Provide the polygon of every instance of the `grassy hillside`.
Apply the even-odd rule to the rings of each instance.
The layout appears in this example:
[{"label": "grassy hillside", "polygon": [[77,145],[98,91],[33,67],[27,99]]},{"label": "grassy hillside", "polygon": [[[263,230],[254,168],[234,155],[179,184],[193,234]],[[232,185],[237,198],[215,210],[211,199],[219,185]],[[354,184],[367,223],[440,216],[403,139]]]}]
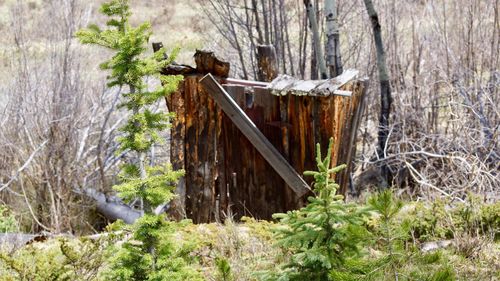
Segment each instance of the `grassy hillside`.
[{"label": "grassy hillside", "polygon": [[[155,1],[131,1],[131,7],[134,12],[131,20],[132,24],[147,21],[151,22],[154,34],[151,42],[162,41],[167,48],[182,47],[178,62],[180,63],[193,64],[192,56],[196,48],[210,48],[217,45],[217,37],[214,30],[201,14],[198,1],[193,0],[187,1],[173,0]],[[37,50],[44,49],[52,38],[48,38],[44,29],[59,23],[57,22],[63,18],[51,17],[49,13],[50,5],[40,0],[21,1],[13,0],[1,0],[0,5],[0,30],[3,34],[0,38],[0,73],[6,74],[14,68],[15,60],[16,38],[13,22],[22,21],[23,35],[26,39],[22,47],[32,49],[34,55]],[[98,12],[102,0],[95,0],[82,2],[82,8],[84,15],[80,25],[85,26],[90,22],[97,22],[103,19]],[[88,58],[90,63],[94,63],[96,58],[100,57],[98,50],[93,50]],[[0,75],[2,84],[9,83],[13,76],[5,75]]]}]

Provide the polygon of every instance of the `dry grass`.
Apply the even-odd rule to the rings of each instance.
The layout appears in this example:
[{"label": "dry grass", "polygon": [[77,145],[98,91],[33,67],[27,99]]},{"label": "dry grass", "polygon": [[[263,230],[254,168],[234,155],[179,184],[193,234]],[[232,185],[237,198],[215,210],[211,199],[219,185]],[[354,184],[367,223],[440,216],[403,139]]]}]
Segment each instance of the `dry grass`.
[{"label": "dry grass", "polygon": [[244,224],[236,223],[229,219],[227,219],[224,224],[209,224],[191,225],[184,229],[180,229],[179,236],[182,239],[191,239],[198,245],[191,255],[199,260],[202,272],[206,279],[216,281],[218,273],[216,265],[216,259],[227,259],[231,268],[232,281],[256,280],[255,272],[267,269],[272,268],[273,262],[279,255],[278,249],[274,248],[272,244],[272,236],[270,230],[273,224],[266,222],[259,222],[251,220]]}]

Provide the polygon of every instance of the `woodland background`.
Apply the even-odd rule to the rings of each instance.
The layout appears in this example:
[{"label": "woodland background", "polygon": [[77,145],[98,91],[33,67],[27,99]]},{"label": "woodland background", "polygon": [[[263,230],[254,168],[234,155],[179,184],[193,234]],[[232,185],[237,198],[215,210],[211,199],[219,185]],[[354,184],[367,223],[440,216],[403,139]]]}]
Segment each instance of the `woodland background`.
[{"label": "woodland background", "polygon": [[[379,117],[381,111],[377,56],[371,25],[365,6],[369,0],[337,0],[340,52],[343,69],[354,68],[370,81],[361,125],[357,133],[355,167],[346,199],[334,194],[339,187],[328,177],[339,169],[330,169],[329,157],[318,160],[318,172],[311,172],[316,182],[308,206],[286,214],[275,214],[273,221],[260,221],[246,217],[236,222],[229,213],[223,222],[195,224],[188,220],[170,220],[166,214],[154,214],[151,209],[133,223],[112,222],[96,210],[96,202],[131,208],[137,205],[137,198],[126,206],[111,187],[123,183],[117,175],[121,165],[130,161],[134,154],[118,153],[120,130],[130,116],[130,111],[120,107],[127,89],[107,87],[106,74],[98,65],[113,54],[109,51],[80,43],[75,36],[76,32],[92,23],[104,23],[107,19],[97,11],[104,1],[63,0],[0,0],[0,187],[0,280],[215,280],[220,281],[267,280],[427,280],[432,281],[471,280],[500,280],[500,149],[499,145],[500,113],[500,37],[499,0],[375,0],[387,61],[392,98],[387,141],[380,147],[378,143]],[[231,62],[231,77],[258,80],[255,46],[270,43],[276,48],[279,71],[305,79],[317,79],[319,75],[303,0],[154,0],[149,1],[131,1],[132,26],[150,20],[154,34],[150,42],[162,41],[168,52],[180,46],[177,63],[192,64],[195,49],[213,50],[218,57]],[[152,146],[146,158],[152,166],[169,162],[169,132],[163,132],[165,144]],[[323,1],[315,0],[321,41],[326,37]],[[157,112],[168,110],[162,100],[150,107]],[[164,180],[159,186],[165,196],[170,194]],[[159,82],[151,78],[146,82],[154,88]],[[122,5],[124,1],[111,1],[112,5]]]},{"label": "woodland background", "polygon": [[[337,0],[342,62],[345,69],[354,67],[370,80],[365,113],[358,135],[356,160],[350,195],[354,197],[365,191],[384,184],[378,167],[386,163],[394,176],[390,185],[397,187],[397,193],[411,199],[443,197],[462,202],[468,192],[478,193],[485,200],[496,201],[499,197],[499,143],[500,95],[499,0],[420,0],[375,0],[375,6],[380,17],[393,97],[388,141],[385,146],[385,159],[376,159],[378,117],[380,110],[376,59],[371,26],[362,0],[350,1]],[[86,233],[104,226],[107,220],[93,211],[93,201],[86,196],[89,190],[110,194],[117,168],[125,156],[115,154],[117,129],[127,117],[125,111],[115,108],[119,100],[118,89],[106,90],[106,75],[97,66],[108,54],[103,50],[80,45],[74,37],[74,32],[92,22],[105,20],[97,13],[100,1],[61,0],[41,1],[24,1],[2,0],[0,4],[0,58],[0,201],[12,208],[26,231],[40,231]],[[193,64],[192,55],[195,49],[213,50],[220,57],[231,62],[232,77],[256,80],[255,46],[260,43],[275,44],[280,71],[307,79],[317,77],[310,33],[306,27],[304,6],[301,1],[265,0],[265,9],[251,10],[256,0],[206,0],[192,1],[132,1],[133,23],[151,20],[154,34],[150,41],[162,41],[167,49],[182,47],[177,63]],[[168,145],[153,149],[156,162],[168,161]],[[322,8],[320,4],[318,22],[323,22]],[[256,27],[255,11],[259,16],[260,30]],[[165,110],[165,104],[157,104],[157,110]]]}]

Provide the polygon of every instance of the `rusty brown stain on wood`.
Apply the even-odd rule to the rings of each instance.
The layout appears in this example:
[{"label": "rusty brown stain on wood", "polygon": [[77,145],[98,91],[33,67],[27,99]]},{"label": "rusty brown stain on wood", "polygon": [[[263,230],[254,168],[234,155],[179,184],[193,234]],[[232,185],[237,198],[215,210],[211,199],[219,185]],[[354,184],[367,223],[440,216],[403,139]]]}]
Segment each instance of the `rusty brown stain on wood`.
[{"label": "rusty brown stain on wood", "polygon": [[[184,96],[185,92],[184,87],[184,82],[181,82],[177,91],[167,96],[166,101],[168,111],[175,113],[175,117],[171,121],[170,161],[174,170],[178,170],[185,169],[185,153],[184,149],[185,133],[185,115]],[[178,196],[172,200],[169,215],[175,219],[179,220],[185,217],[185,201],[186,187],[184,177],[179,182],[176,189],[176,193]]]},{"label": "rusty brown stain on wood", "polygon": [[185,167],[186,173],[185,177],[186,187],[186,212],[188,217],[199,223],[213,221],[213,212],[215,204],[217,174],[216,173],[217,164],[215,158],[216,144],[214,140],[217,132],[216,127],[217,111],[214,102],[204,91],[199,82],[200,76],[188,76],[184,78],[185,132],[184,148],[185,152]]},{"label": "rusty brown stain on wood", "polygon": [[346,89],[351,91],[354,93],[349,102],[349,108],[346,109],[347,114],[345,120],[346,124],[342,133],[343,139],[342,143],[345,145],[343,156],[344,161],[347,165],[346,169],[338,174],[336,179],[339,183],[341,187],[340,193],[345,194],[347,193],[347,188],[349,185],[349,178],[353,163],[352,162],[355,156],[355,146],[357,129],[364,109],[364,97],[369,83],[365,80],[357,80],[345,86]]},{"label": "rusty brown stain on wood", "polygon": [[[334,147],[332,151],[332,161],[333,165],[348,164],[348,168],[335,177],[341,186],[339,193],[345,194],[349,181],[349,174],[351,167],[351,161],[353,154],[354,136],[357,125],[352,123],[355,116],[360,114],[359,104],[364,94],[363,90],[364,86],[363,82],[357,81],[352,81],[343,87],[342,90],[348,90],[353,92],[352,97],[333,96],[329,97],[321,97],[299,96],[291,95],[280,97],[283,100],[288,99],[287,106],[288,111],[286,116],[281,115],[281,118],[285,117],[290,124],[289,143],[288,151],[286,152],[289,156],[289,160],[299,173],[309,170],[315,170],[315,144],[319,142],[323,150],[325,154],[330,137],[334,137]],[[319,111],[316,117],[314,114],[314,103],[318,104]]]}]

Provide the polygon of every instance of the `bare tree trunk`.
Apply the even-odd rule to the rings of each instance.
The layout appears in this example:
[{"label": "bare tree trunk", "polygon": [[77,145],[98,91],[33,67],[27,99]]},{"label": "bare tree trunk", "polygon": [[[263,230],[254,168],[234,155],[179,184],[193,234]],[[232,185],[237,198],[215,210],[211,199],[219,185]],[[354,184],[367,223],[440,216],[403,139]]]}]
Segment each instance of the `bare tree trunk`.
[{"label": "bare tree trunk", "polygon": [[307,55],[307,41],[308,35],[307,20],[307,16],[302,13],[298,13],[300,25],[299,26],[300,31],[299,32],[300,36],[299,37],[299,72],[301,76],[300,77],[305,80],[305,74]]},{"label": "bare tree trunk", "polygon": [[264,38],[261,27],[260,26],[260,22],[258,8],[257,0],[252,0],[252,11],[255,18],[255,26],[257,31],[258,37],[258,44],[263,44]]},{"label": "bare tree trunk", "polygon": [[261,4],[263,11],[263,16],[265,33],[264,34],[265,40],[265,44],[270,44],[270,39],[269,35],[270,33],[269,14],[267,8],[266,10],[266,5],[265,0],[261,0]]},{"label": "bare tree trunk", "polygon": [[327,38],[325,50],[326,54],[326,59],[330,74],[330,78],[332,78],[342,74],[343,70],[340,51],[339,31],[336,0],[325,0],[325,7],[326,29],[326,36]]},{"label": "bare tree trunk", "polygon": [[[288,53],[288,59],[290,66],[290,73],[293,77],[295,75],[294,66],[294,62],[293,55],[291,49],[289,36],[288,29],[289,24],[288,19],[286,12],[285,2],[284,0],[280,0],[280,11],[281,23],[283,27],[282,37],[283,43],[283,53],[284,53],[283,57],[284,61],[286,60],[285,55],[286,57],[286,53]],[[285,66],[284,73],[287,73],[286,63],[284,63]]]},{"label": "bare tree trunk", "polygon": [[309,18],[311,28],[313,36],[313,44],[316,55],[316,58],[320,74],[321,79],[326,79],[327,75],[326,66],[320,42],[319,30],[318,25],[316,13],[316,8],[313,3],[309,0],[304,0],[304,4],[306,7],[307,14]]},{"label": "bare tree trunk", "polygon": [[[236,49],[238,50],[238,54],[240,59],[240,62],[242,67],[243,77],[244,79],[248,79],[248,76],[247,71],[245,65],[245,61],[243,55],[243,51],[241,47],[240,43],[237,37],[235,35],[235,41]],[[237,34],[237,32],[232,19],[231,17],[229,23],[234,35],[235,34]]]},{"label": "bare tree trunk", "polygon": [[[372,25],[375,44],[377,52],[377,62],[379,77],[380,88],[381,108],[379,119],[378,141],[377,154],[380,159],[385,159],[385,148],[389,132],[389,123],[390,109],[392,100],[389,79],[386,62],[386,57],[383,45],[380,22],[376,11],[375,10],[372,0],[363,0]],[[391,174],[386,163],[383,162],[381,169],[382,177],[385,179],[387,186],[390,182],[391,178]]]},{"label": "bare tree trunk", "polygon": [[251,9],[248,3],[248,0],[244,0],[245,8],[245,20],[246,24],[245,24],[248,35],[249,33],[250,47],[251,49],[254,54],[255,55],[250,55],[251,69],[254,78],[255,77],[257,76],[257,70],[256,72],[257,67],[255,61],[256,55],[257,57],[256,50],[255,37],[253,31],[254,33],[252,26],[254,26],[253,19],[253,14],[251,13],[252,7]]},{"label": "bare tree trunk", "polygon": [[[310,79],[313,80],[317,80],[318,78],[318,68],[317,57],[313,42],[311,42],[311,51],[310,70]],[[313,41],[315,40],[310,40]]]}]

